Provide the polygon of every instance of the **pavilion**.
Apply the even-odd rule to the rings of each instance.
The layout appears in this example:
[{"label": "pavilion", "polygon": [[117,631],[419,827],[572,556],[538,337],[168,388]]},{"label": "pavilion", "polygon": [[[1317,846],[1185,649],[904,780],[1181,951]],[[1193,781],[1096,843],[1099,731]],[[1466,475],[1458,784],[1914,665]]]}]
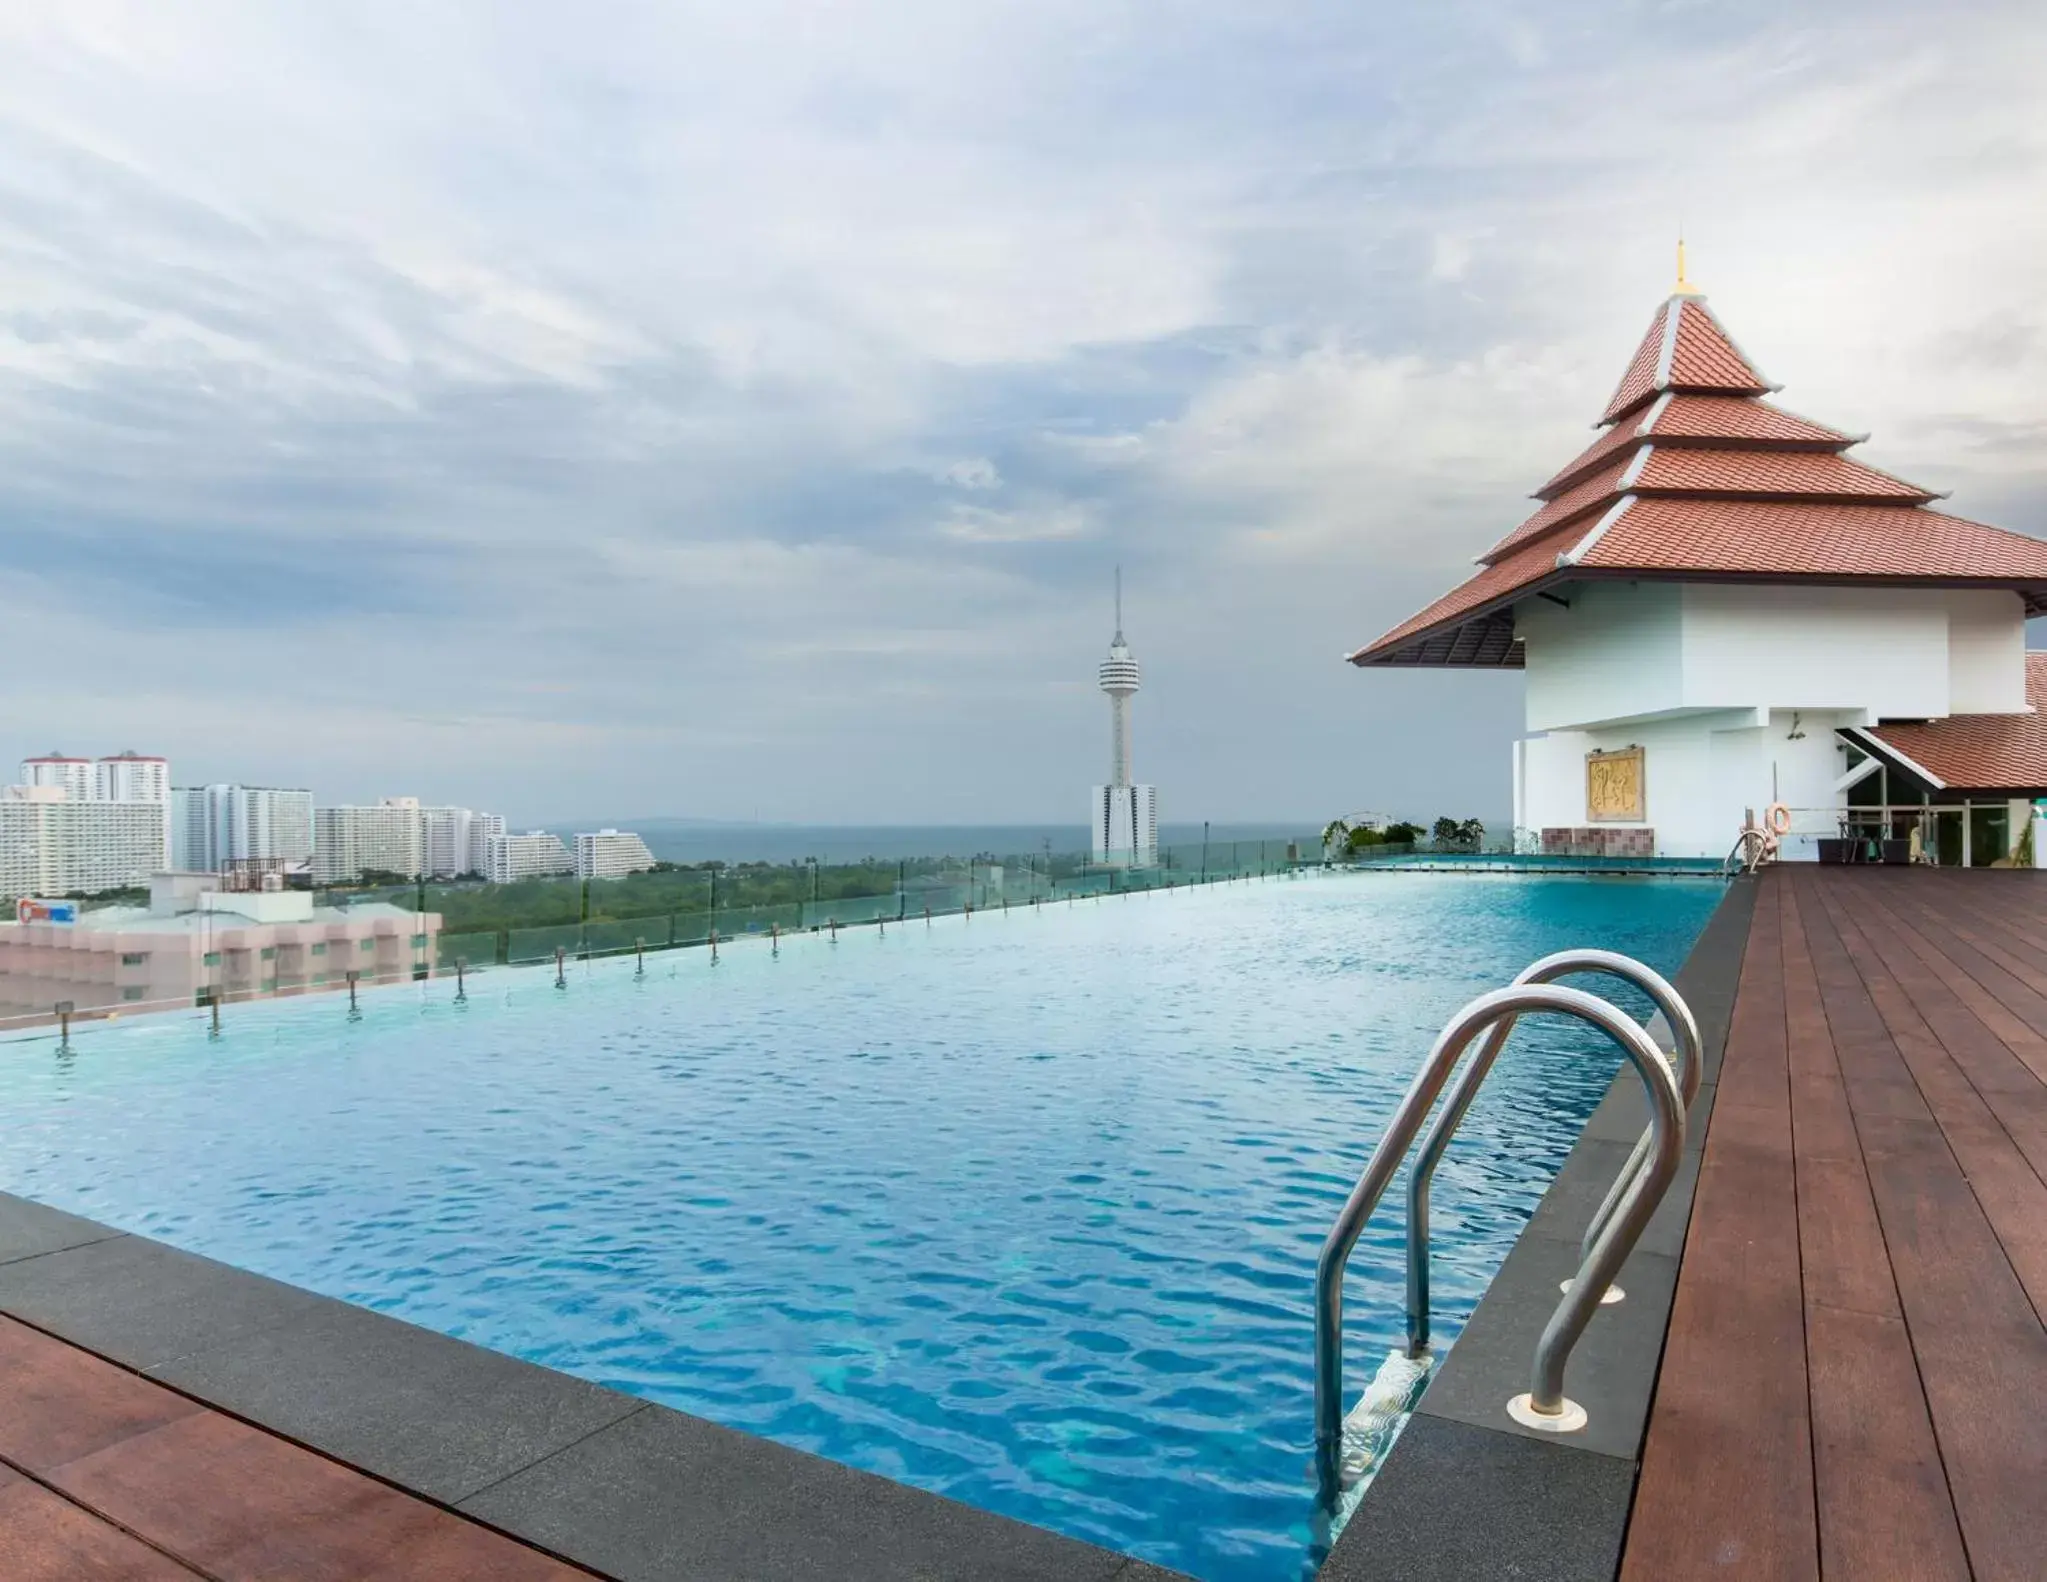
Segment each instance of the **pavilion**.
[{"label": "pavilion", "polygon": [[1981,866],[2008,858],[2022,837],[2029,800],[2047,794],[2047,656],[2025,652],[2025,620],[2047,611],[2047,542],[1935,510],[1936,494],[1850,456],[1862,439],[1779,408],[1775,391],[1687,281],[1680,247],[1678,285],[1656,313],[1585,449],[1535,492],[1536,511],[1478,558],[1478,571],[1433,604],[1347,657],[1356,665],[1513,668],[1526,672],[1526,735],[1512,746],[1516,836],[1541,850],[1605,855],[1719,857],[1732,847],[1747,810],[1789,809],[1784,857],[1907,857]]}]

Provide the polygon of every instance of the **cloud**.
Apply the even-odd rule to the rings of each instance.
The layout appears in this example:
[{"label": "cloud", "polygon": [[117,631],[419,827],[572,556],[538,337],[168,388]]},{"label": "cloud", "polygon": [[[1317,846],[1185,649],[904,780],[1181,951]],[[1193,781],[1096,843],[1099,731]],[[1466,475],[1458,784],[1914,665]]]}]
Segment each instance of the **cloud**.
[{"label": "cloud", "polygon": [[1164,31],[1134,5],[1053,0],[847,8],[621,3],[590,19],[497,4],[73,4],[0,14],[0,613],[26,656],[4,715],[14,749],[154,747],[190,776],[305,781],[335,799],[414,789],[533,817],[649,813],[884,819],[1065,817],[1096,773],[1101,721],[1088,679],[1107,634],[1110,568],[1125,565],[1128,628],[1146,666],[1137,749],[1170,817],[1320,816],[1347,805],[1502,813],[1519,687],[1511,676],[1357,675],[1335,659],[1441,591],[1527,510],[1526,493],[1577,447],[1666,287],[1679,220],[1714,305],[1800,411],[1874,434],[1871,460],[1954,493],[1953,509],[2028,530],[2047,524],[2047,321],[2031,274],[2047,243],[2047,125],[2032,78],[2047,21],[2018,3],[1953,7],[1936,33],[1913,6],[1353,10],[1196,0]]}]

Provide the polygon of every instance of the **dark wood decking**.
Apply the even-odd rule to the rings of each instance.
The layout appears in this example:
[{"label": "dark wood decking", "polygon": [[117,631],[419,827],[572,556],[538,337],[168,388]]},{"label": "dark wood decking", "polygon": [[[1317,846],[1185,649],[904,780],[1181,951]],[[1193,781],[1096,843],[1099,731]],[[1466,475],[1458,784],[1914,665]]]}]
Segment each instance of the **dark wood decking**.
[{"label": "dark wood decking", "polygon": [[82,1349],[0,1317],[0,1576],[11,1582],[189,1582],[193,1579],[413,1579],[418,1582],[587,1582],[590,1574],[149,1381]]},{"label": "dark wood decking", "polygon": [[2047,880],[2029,873],[1784,867],[1765,871],[1725,1053],[1622,1565],[1622,1582],[1677,1582],[1681,1579],[2038,1579],[2047,1570],[2047,951]]}]

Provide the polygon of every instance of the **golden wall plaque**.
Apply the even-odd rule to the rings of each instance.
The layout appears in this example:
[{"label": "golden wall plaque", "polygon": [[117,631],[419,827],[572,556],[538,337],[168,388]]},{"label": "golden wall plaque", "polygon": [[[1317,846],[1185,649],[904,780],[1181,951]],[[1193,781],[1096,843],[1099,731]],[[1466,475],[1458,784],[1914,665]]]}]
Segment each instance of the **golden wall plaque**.
[{"label": "golden wall plaque", "polygon": [[1646,818],[1646,798],[1644,772],[1644,749],[1634,746],[1617,752],[1588,752],[1586,764],[1587,818],[1593,822],[1615,822],[1640,821]]}]

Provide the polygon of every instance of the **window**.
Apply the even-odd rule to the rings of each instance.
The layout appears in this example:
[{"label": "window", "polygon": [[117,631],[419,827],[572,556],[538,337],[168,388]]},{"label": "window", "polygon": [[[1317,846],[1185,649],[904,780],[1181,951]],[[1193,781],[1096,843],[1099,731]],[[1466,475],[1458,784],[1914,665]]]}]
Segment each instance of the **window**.
[{"label": "window", "polygon": [[146,953],[134,952],[124,952],[121,956],[121,965],[131,967],[144,965],[148,959]]},{"label": "window", "polygon": [[222,955],[217,951],[206,953],[202,959],[203,966],[216,967],[220,965]]},{"label": "window", "polygon": [[428,936],[424,933],[417,933],[412,936],[412,945],[416,948],[424,947],[428,941]]},{"label": "window", "polygon": [[311,954],[315,956],[323,956],[327,953],[328,947],[326,943],[322,942],[320,943],[314,943],[311,947]]},{"label": "window", "polygon": [[374,939],[366,938],[360,942],[360,950],[364,952],[372,952],[376,947],[376,943]]},{"label": "window", "polygon": [[276,953],[276,947],[263,947],[260,952],[260,959],[264,961],[269,961],[274,960]]},{"label": "window", "polygon": [[142,998],[145,990],[140,986],[131,986],[122,989],[122,1000],[128,1003],[139,1002]]}]

